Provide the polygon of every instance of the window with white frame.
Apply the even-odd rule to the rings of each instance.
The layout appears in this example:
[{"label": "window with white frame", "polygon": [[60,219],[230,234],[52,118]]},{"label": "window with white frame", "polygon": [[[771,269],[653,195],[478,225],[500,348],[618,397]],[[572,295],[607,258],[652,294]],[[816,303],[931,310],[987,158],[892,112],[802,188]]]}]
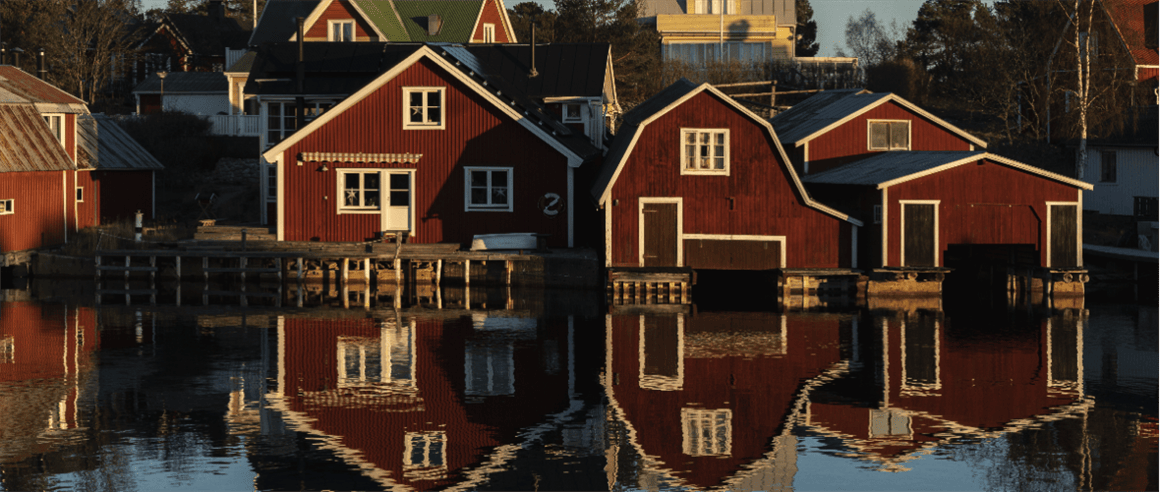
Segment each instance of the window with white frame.
[{"label": "window with white frame", "polygon": [[513,190],[512,167],[466,167],[465,210],[470,211],[505,211],[509,212],[513,210],[512,195]]},{"label": "window with white frame", "polygon": [[379,170],[339,170],[338,175],[341,188],[342,201],[339,208],[343,211],[376,211],[380,209],[381,199],[381,176]]},{"label": "window with white frame", "polygon": [[446,431],[427,431],[425,432],[406,432],[403,462],[404,477],[410,481],[437,480],[446,477],[447,469],[445,454],[447,440]]},{"label": "window with white frame", "polygon": [[84,188],[82,187],[76,187],[76,201],[79,202],[84,202]]},{"label": "window with white frame", "polygon": [[13,336],[10,335],[0,339],[0,363],[15,363],[15,340]]},{"label": "window with white frame", "polygon": [[404,120],[404,129],[444,129],[445,88],[441,87],[404,87],[403,92]]},{"label": "window with white frame", "polygon": [[1101,158],[1100,171],[1100,183],[1113,183],[1117,182],[1117,156],[1115,151],[1103,151],[1099,153]]},{"label": "window with white frame", "polygon": [[713,409],[681,408],[683,453],[688,456],[696,457],[707,456],[731,456],[731,423],[732,415],[730,409]]},{"label": "window with white frame", "polygon": [[682,145],[681,149],[682,174],[712,174],[729,175],[729,129],[681,129]]},{"label": "window with white frame", "polygon": [[64,119],[64,115],[60,114],[44,114],[43,117],[48,125],[52,134],[60,143],[63,147],[65,144]]},{"label": "window with white frame", "polygon": [[267,134],[266,145],[271,146],[279,142],[292,133],[297,129],[296,110],[296,106],[294,102],[281,102],[273,101],[267,103]]},{"label": "window with white frame", "polygon": [[485,23],[483,26],[483,43],[495,43],[495,24]]},{"label": "window with white frame", "polygon": [[416,390],[414,332],[415,324],[382,322],[379,337],[355,336],[340,336],[337,340],[337,388],[345,388],[380,394],[412,393]]},{"label": "window with white frame", "polygon": [[[731,0],[694,0],[693,5],[693,13],[698,14],[723,14],[734,15],[736,11],[735,1]],[[723,7],[726,11],[722,12]]]},{"label": "window with white frame", "polygon": [[351,42],[355,41],[355,36],[354,21],[350,19],[345,19],[341,20],[328,20],[328,41],[337,42]]},{"label": "window with white frame", "polygon": [[4,199],[0,201],[0,215],[5,215],[14,214],[14,199]]},{"label": "window with white frame", "polygon": [[566,103],[562,105],[562,114],[564,123],[583,123],[581,109],[582,105],[577,103]]},{"label": "window with white frame", "polygon": [[910,121],[868,121],[868,146],[869,150],[909,150],[910,146]]}]

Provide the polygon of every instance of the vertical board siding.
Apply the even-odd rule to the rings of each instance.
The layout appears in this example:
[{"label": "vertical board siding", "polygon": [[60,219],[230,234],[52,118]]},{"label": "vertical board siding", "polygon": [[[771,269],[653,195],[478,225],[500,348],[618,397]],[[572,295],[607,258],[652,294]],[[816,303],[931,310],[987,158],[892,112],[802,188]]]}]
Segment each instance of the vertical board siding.
[{"label": "vertical board siding", "polygon": [[[71,175],[73,171],[41,171],[37,172],[18,172],[0,173],[0,199],[14,199],[15,214],[0,215],[0,251],[5,252],[33,249],[47,245],[56,245],[64,243],[65,208],[63,204],[65,197],[62,196],[62,174]],[[71,199],[69,205],[71,215]]]},{"label": "vertical board siding", "polygon": [[[153,220],[153,171],[95,171],[91,172],[93,182],[97,188],[96,199],[97,207],[96,211],[97,223],[105,223],[123,219],[132,220],[139,209],[146,220]],[[193,210],[200,211],[193,203],[187,205]],[[86,189],[86,201],[89,196]]]},{"label": "vertical board siding", "polygon": [[[850,266],[848,226],[845,221],[806,206],[764,128],[708,93],[700,93],[644,127],[616,182],[610,198],[620,202],[612,207],[612,266],[639,266],[638,237],[638,197],[683,197],[683,234],[774,235],[787,237],[785,265],[790,268],[833,268]],[[680,128],[729,128],[730,175],[680,175]],[[841,244],[845,233],[846,246]]]},{"label": "vertical board siding", "polygon": [[94,179],[93,175],[95,171],[78,171],[76,186],[83,189],[83,201],[77,204],[76,228],[80,229],[100,225],[100,218],[99,214],[100,206],[100,181]]},{"label": "vertical board siding", "polygon": [[313,25],[307,27],[305,34],[306,40],[315,41],[319,40],[324,41],[328,39],[328,20],[346,20],[351,19],[355,21],[355,35],[357,41],[369,41],[372,36],[377,37],[374,30],[350,4],[348,0],[340,0],[332,2]]},{"label": "vertical board siding", "polygon": [[475,31],[472,37],[472,41],[477,42],[484,42],[483,24],[488,23],[495,25],[495,43],[504,43],[515,42],[509,38],[506,25],[504,22],[504,14],[500,12],[497,2],[494,0],[485,0],[479,19],[475,27]]},{"label": "vertical board siding", "polygon": [[[1084,210],[1094,210],[1104,214],[1123,215],[1132,215],[1134,211],[1134,197],[1141,196],[1158,197],[1157,184],[1160,180],[1160,169],[1153,148],[1108,148],[1090,147],[1084,181],[1093,184],[1094,190],[1084,190],[1083,206]],[[1117,180],[1113,183],[1100,182],[1101,150],[1115,151],[1117,162]]]},{"label": "vertical board siding", "polygon": [[[549,234],[548,246],[567,247],[567,212],[547,217],[539,208],[539,198],[550,191],[567,200],[567,161],[563,155],[430,61],[423,59],[283,153],[285,176],[285,240],[360,241],[371,239],[379,230],[379,214],[337,214],[337,168],[415,169],[413,186],[415,213],[412,241],[421,243],[468,242],[477,234],[529,232]],[[465,166],[513,167],[512,212],[464,212]],[[406,130],[402,129],[404,87],[445,87],[445,130]],[[320,172],[321,162],[296,163],[296,156],[305,152],[421,153],[418,163],[328,163],[330,172]]]},{"label": "vertical board siding", "polygon": [[945,266],[943,256],[949,244],[1018,244],[1033,245],[1040,255],[1040,266],[1046,265],[1046,242],[1047,201],[1075,202],[1076,198],[1076,187],[988,161],[980,161],[962,165],[934,174],[888,187],[888,206],[884,212],[887,222],[888,257],[887,266],[901,266],[899,242],[901,222],[900,200],[940,200],[938,207],[938,266]]},{"label": "vertical board siding", "polygon": [[887,102],[856,117],[809,142],[809,173],[813,174],[868,157],[882,151],[868,151],[867,124],[868,120],[911,120],[911,129],[910,138],[911,150],[922,151],[970,151],[971,142],[928,120],[892,102]]}]

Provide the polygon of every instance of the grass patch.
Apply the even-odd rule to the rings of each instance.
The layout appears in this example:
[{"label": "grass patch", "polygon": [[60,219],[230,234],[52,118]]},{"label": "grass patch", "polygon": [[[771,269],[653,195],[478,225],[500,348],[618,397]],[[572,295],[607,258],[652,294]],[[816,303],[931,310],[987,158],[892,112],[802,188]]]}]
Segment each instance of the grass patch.
[{"label": "grass patch", "polygon": [[132,250],[155,249],[173,249],[177,241],[192,238],[197,227],[185,224],[175,223],[143,227],[142,242],[134,241],[135,233],[134,220],[124,219],[113,223],[81,229],[75,236],[70,237],[70,241],[59,250],[63,254],[73,256],[92,256],[98,250]]}]

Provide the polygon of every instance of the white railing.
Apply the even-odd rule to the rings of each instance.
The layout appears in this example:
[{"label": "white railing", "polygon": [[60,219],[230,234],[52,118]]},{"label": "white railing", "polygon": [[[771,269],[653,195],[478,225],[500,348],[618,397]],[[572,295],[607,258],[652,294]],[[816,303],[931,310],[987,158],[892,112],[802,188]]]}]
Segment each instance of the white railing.
[{"label": "white railing", "polygon": [[258,115],[211,115],[207,117],[212,124],[211,132],[216,135],[243,136],[259,136],[261,129],[261,117]]}]

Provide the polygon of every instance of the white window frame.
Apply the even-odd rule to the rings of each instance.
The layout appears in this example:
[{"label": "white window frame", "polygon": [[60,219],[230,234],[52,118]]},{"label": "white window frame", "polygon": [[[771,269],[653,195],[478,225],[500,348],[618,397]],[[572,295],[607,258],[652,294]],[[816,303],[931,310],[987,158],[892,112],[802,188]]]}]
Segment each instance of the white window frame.
[{"label": "white window frame", "polygon": [[[583,104],[577,103],[563,103],[561,106],[562,114],[562,121],[565,123],[583,123],[584,120],[583,115]],[[569,108],[576,108],[577,112],[577,116],[573,118],[569,116]]]},{"label": "white window frame", "polygon": [[[464,183],[464,211],[469,212],[514,212],[514,168],[510,167],[482,166],[465,166]],[[480,205],[472,204],[471,199],[471,173],[474,171],[484,171],[488,172],[488,177],[487,186],[489,201],[490,201],[492,187],[491,183],[492,177],[492,172],[499,171],[505,171],[507,174],[507,205]]]},{"label": "white window frame", "polygon": [[[335,19],[333,20],[328,20],[327,29],[327,40],[333,42],[354,42],[356,36],[355,21],[352,19]],[[337,39],[335,28],[339,26],[349,26],[349,39]],[[346,38],[347,34],[345,27],[344,27],[340,37]]]},{"label": "white window frame", "polygon": [[[439,480],[446,477],[448,456],[447,449],[447,436],[445,431],[426,431],[424,432],[407,432],[404,437],[403,469],[405,478],[411,481],[434,480]],[[421,451],[422,461],[413,461],[416,443],[421,443]],[[438,461],[432,461],[432,450],[436,445],[440,449]]]},{"label": "white window frame", "polygon": [[[418,129],[427,130],[436,129],[440,130],[445,129],[447,112],[446,103],[446,87],[404,87],[402,90],[402,96],[403,100],[402,105],[403,129]],[[424,103],[424,122],[417,123],[411,122],[410,116],[413,109],[410,104],[411,94],[418,92],[425,94],[433,92],[438,92],[440,101],[439,105],[440,117],[438,123],[431,122],[428,112],[430,107]],[[425,95],[424,101],[428,100]]]},{"label": "white window frame", "polygon": [[0,363],[15,363],[15,339],[13,335],[10,335],[0,338]]},{"label": "white window frame", "polygon": [[[683,175],[709,175],[730,176],[730,130],[727,128],[681,128],[679,141],[680,149],[680,173]],[[706,169],[689,169],[687,166],[687,158],[688,160],[686,138],[690,133],[711,135],[711,139],[718,134],[724,134],[724,143],[723,156],[712,155],[709,159],[714,159],[719,157],[723,158],[723,169],[716,169],[712,168]],[[698,142],[694,144],[698,150],[702,147],[699,136],[697,137]],[[711,149],[714,145],[711,140],[709,146]]]},{"label": "white window frame", "polygon": [[684,315],[678,315],[676,320],[677,328],[677,351],[675,355],[677,362],[677,376],[671,376],[646,373],[646,354],[647,350],[646,335],[646,317],[642,314],[639,320],[639,329],[638,336],[640,341],[638,345],[638,385],[641,389],[659,391],[679,391],[683,389],[685,348],[685,319]]},{"label": "white window frame", "polygon": [[81,203],[85,202],[84,201],[84,188],[80,186],[76,187],[76,192],[75,199],[76,197],[76,202]]},{"label": "white window frame", "polygon": [[65,125],[66,119],[64,114],[54,113],[43,113],[42,115],[51,132],[54,132],[52,120],[56,120],[59,124],[58,128],[59,132],[54,134],[55,137],[63,147],[66,145],[66,130]]},{"label": "white window frame", "polygon": [[0,199],[0,215],[14,215],[14,199]]},{"label": "white window frame", "polygon": [[483,43],[495,43],[495,25],[491,23],[483,23]]},{"label": "white window frame", "polygon": [[907,266],[905,245],[906,239],[906,228],[905,205],[934,205],[934,236],[933,240],[934,256],[934,263],[933,267],[942,267],[940,253],[940,204],[941,200],[899,200],[900,220],[899,248],[900,254],[900,262],[901,266]]},{"label": "white window frame", "polygon": [[[878,119],[867,121],[867,131],[866,135],[867,141],[867,149],[874,151],[906,151],[911,150],[912,144],[912,125],[910,120],[895,120]],[[887,134],[887,144],[885,148],[874,147],[872,137],[873,133],[872,129],[875,124],[894,124],[896,123],[905,123],[907,130],[907,141],[905,147],[895,147],[890,140],[892,134],[888,125]]]},{"label": "white window frame", "polygon": [[[336,193],[338,210],[337,214],[378,214],[383,208],[384,184],[382,169],[352,168],[336,169],[337,179],[337,188]],[[376,205],[346,205],[346,198],[347,191],[345,186],[346,178],[348,174],[357,174],[363,176],[371,174],[377,175],[379,179],[379,199]],[[361,204],[366,191],[364,176],[359,178],[359,195]]]},{"label": "white window frame", "polygon": [[[682,450],[685,455],[693,457],[717,456],[721,457],[731,456],[732,428],[732,414],[731,409],[715,409],[689,408],[681,408]],[[710,437],[709,443],[704,440],[707,430]],[[724,436],[717,436],[720,432]]]}]

